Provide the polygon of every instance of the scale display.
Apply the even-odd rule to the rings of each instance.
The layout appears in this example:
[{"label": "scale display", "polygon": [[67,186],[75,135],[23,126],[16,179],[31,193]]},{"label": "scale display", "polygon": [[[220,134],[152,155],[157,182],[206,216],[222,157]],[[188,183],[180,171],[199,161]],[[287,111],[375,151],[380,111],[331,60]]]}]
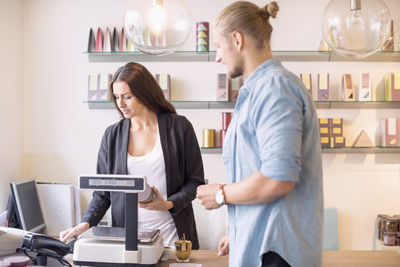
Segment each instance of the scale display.
[{"label": "scale display", "polygon": [[79,176],[79,189],[85,189],[101,191],[117,191],[129,193],[139,193],[144,191],[146,182],[146,176],[121,175],[102,175],[97,174],[95,175],[83,175]]}]

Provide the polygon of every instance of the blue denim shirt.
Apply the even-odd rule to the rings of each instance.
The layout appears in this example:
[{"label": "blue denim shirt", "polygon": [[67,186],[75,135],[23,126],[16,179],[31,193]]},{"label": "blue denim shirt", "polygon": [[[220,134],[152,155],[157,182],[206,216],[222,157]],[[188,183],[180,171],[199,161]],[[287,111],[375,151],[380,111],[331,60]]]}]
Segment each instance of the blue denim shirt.
[{"label": "blue denim shirt", "polygon": [[258,170],[265,176],[276,180],[297,182],[295,186],[289,194],[270,203],[253,205],[228,205],[230,242],[229,263],[231,267],[241,266],[246,267],[261,266],[262,255],[270,250],[276,252],[292,266],[301,267],[321,266],[322,254],[323,196],[321,150],[318,121],[313,101],[300,79],[282,66],[279,60],[273,58],[263,63],[249,76],[240,90],[234,116],[229,126],[223,147],[223,159],[228,184],[241,181]]}]

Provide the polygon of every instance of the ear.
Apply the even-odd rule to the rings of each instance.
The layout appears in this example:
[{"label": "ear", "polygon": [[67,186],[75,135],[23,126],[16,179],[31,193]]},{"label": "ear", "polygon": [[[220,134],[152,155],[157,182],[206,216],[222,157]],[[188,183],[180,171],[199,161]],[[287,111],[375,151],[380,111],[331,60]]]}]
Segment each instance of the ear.
[{"label": "ear", "polygon": [[232,40],[234,47],[238,50],[236,51],[241,51],[243,48],[243,44],[244,40],[243,38],[243,34],[237,31],[233,31],[232,34]]}]

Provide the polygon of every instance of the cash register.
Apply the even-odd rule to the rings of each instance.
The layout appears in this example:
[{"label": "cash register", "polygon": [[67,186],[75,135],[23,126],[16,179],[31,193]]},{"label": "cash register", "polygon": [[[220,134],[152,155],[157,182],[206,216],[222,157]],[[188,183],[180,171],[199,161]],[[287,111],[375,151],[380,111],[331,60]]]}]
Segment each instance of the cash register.
[{"label": "cash register", "polygon": [[163,240],[161,235],[158,230],[150,230],[138,233],[138,193],[144,192],[146,188],[146,176],[118,175],[81,175],[79,178],[79,188],[83,190],[110,191],[125,192],[126,196],[125,201],[125,228],[107,227],[93,227],[80,236],[74,245],[73,262],[75,265],[96,266],[155,266],[160,259],[163,253]]}]

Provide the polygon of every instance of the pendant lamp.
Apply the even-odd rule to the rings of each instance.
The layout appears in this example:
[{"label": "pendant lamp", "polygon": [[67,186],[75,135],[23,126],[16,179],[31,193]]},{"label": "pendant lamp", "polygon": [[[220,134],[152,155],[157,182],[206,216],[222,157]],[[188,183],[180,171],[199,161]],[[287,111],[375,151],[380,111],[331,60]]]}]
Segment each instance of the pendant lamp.
[{"label": "pendant lamp", "polygon": [[323,37],[330,47],[337,53],[343,56],[353,58],[364,58],[374,53],[381,48],[385,41],[389,37],[391,18],[388,8],[383,0],[331,0],[326,7],[323,13],[322,20],[322,33]]},{"label": "pendant lamp", "polygon": [[138,50],[151,55],[165,55],[174,52],[178,47],[184,43],[188,36],[191,29],[191,20],[186,0],[128,0],[125,15],[125,31],[128,38]]}]

